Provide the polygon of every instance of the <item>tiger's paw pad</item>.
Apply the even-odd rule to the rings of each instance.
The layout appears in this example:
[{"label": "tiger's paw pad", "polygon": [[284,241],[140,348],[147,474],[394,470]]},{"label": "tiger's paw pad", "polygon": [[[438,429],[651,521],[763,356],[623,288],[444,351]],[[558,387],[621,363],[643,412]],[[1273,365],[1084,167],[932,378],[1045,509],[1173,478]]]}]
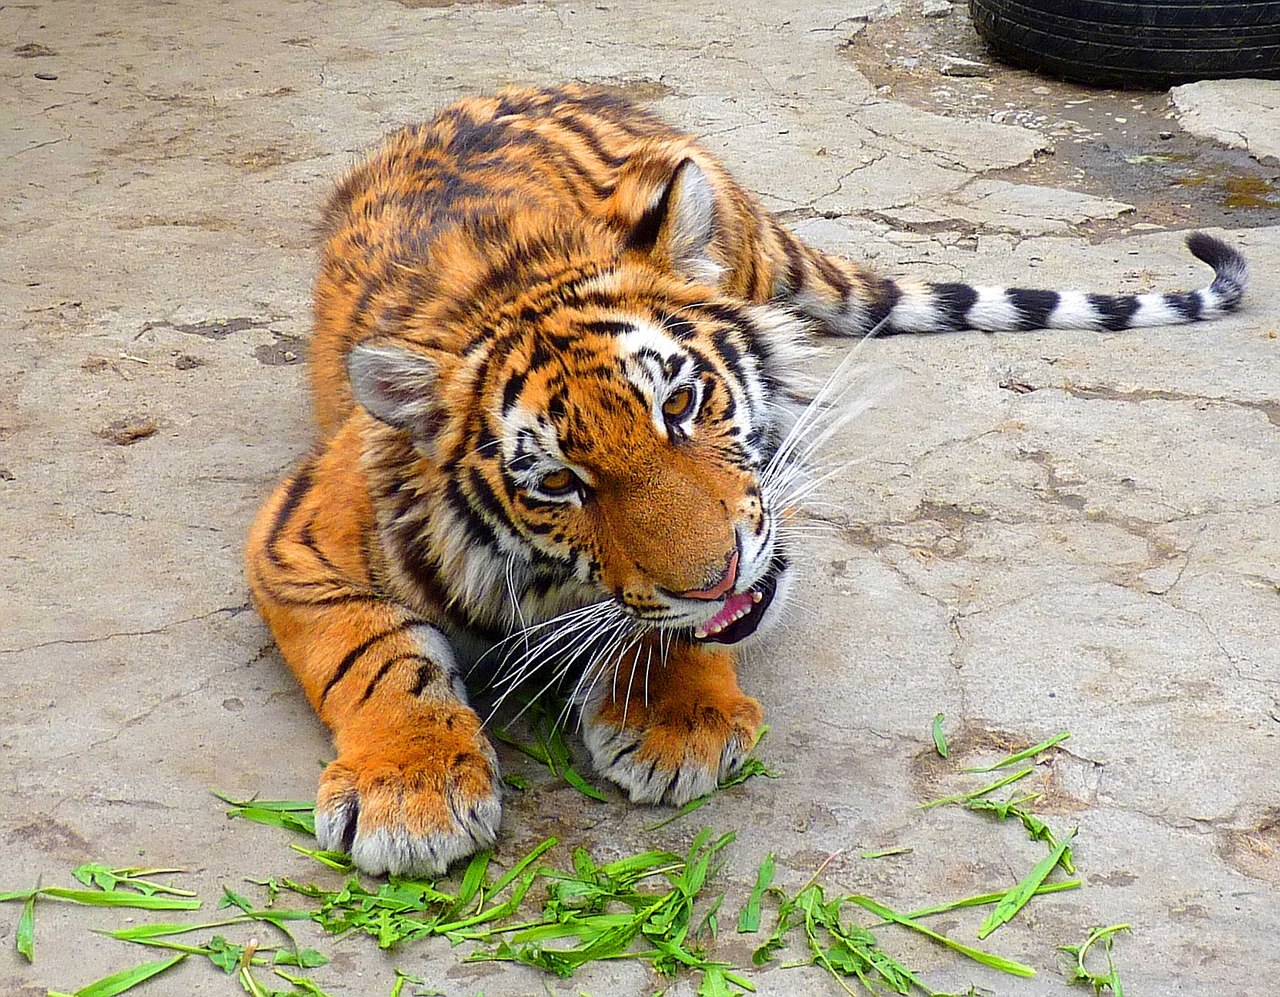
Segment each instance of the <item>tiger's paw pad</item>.
[{"label": "tiger's paw pad", "polygon": [[478,735],[475,750],[456,753],[444,763],[432,757],[346,759],[341,756],[327,767],[320,781],[315,815],[316,836],[321,848],[348,853],[357,867],[365,873],[420,877],[442,875],[453,862],[494,844],[501,816],[501,792],[496,759],[489,745]]},{"label": "tiger's paw pad", "polygon": [[745,696],[727,706],[701,706],[689,703],[668,711],[652,710],[637,723],[634,709],[625,724],[611,714],[621,710],[608,704],[584,724],[585,741],[597,771],[629,792],[632,802],[678,806],[715,790],[720,783],[739,772],[752,746],[763,715],[758,701]]}]

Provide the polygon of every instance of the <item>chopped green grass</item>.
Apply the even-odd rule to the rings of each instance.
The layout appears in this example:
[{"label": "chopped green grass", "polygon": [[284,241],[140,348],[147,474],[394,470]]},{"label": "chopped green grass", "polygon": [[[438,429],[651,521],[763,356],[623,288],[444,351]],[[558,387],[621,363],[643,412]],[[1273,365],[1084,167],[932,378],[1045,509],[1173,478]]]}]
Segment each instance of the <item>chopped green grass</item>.
[{"label": "chopped green grass", "polygon": [[32,892],[25,900],[16,931],[16,949],[29,963],[34,962],[34,908],[36,893]]},{"label": "chopped green grass", "polygon": [[989,766],[965,769],[965,773],[987,773],[1033,758],[1068,739],[1071,735],[1069,731],[1063,731],[1044,741],[1007,757],[1000,761]]},{"label": "chopped green grass", "polygon": [[[1112,948],[1114,937],[1118,932],[1130,930],[1130,924],[1117,924],[1112,926],[1095,928],[1082,944],[1059,947],[1061,951],[1069,957],[1068,979],[1070,983],[1092,985],[1096,997],[1100,997],[1106,989],[1117,997],[1123,997],[1123,990],[1120,978],[1112,957]],[[1105,974],[1092,972],[1086,965],[1086,958],[1090,948],[1100,941],[1103,943],[1107,970]]]},{"label": "chopped green grass", "polygon": [[143,877],[184,873],[185,870],[160,868],[126,868],[112,869],[100,863],[85,863],[73,870],[73,876],[86,886],[94,887],[107,892],[130,890],[147,895],[164,894],[189,898],[197,896],[194,892],[178,888]]},{"label": "chopped green grass", "polygon": [[564,739],[560,720],[565,712],[562,705],[554,702],[535,700],[524,707],[535,743],[522,741],[505,728],[494,728],[492,732],[495,738],[515,748],[534,760],[546,765],[552,775],[562,779],[585,796],[600,802],[608,802],[608,797],[580,774],[574,766],[574,759]]},{"label": "chopped green grass", "polygon": [[765,892],[771,885],[776,872],[776,856],[771,851],[763,861],[758,871],[756,882],[746,904],[740,913],[737,927],[738,933],[751,933],[759,930],[763,897]]},{"label": "chopped green grass", "polygon": [[695,920],[695,907],[710,876],[719,868],[713,864],[735,836],[730,833],[714,838],[710,828],[701,831],[684,857],[665,851],[653,851],[599,866],[583,848],[573,852],[573,873],[542,869],[549,886],[540,919],[515,926],[505,926],[465,936],[483,942],[497,941],[496,948],[471,954],[466,961],[511,961],[533,966],[566,978],[583,965],[600,960],[634,958],[647,962],[656,973],[668,976],[685,967],[702,974],[699,993],[728,994],[730,985],[753,992],[754,986],[729,965],[708,959],[699,937],[704,933],[714,934],[716,902],[700,922]]},{"label": "chopped green grass", "polygon": [[875,859],[912,853],[915,849],[911,846],[900,846],[880,850],[860,852],[860,857],[865,860]]},{"label": "chopped green grass", "polygon": [[[34,962],[35,938],[35,917],[37,900],[45,898],[89,906],[130,908],[152,910],[195,910],[202,906],[194,894],[161,884],[130,878],[137,870],[107,870],[108,876],[105,880],[109,888],[80,890],[60,887],[36,887],[32,889],[0,893],[0,902],[20,901],[23,905],[15,934],[15,948],[27,962]],[[99,867],[83,866],[74,871],[78,878],[82,871]],[[173,870],[144,870],[152,875]],[[93,872],[84,872],[85,877],[94,883]]]},{"label": "chopped green grass", "polygon": [[145,963],[138,966],[109,975],[85,986],[70,994],[50,990],[47,997],[115,997],[162,973],[188,958],[185,954],[178,954],[166,959]]},{"label": "chopped green grass", "polygon": [[[1007,891],[983,894],[917,909],[903,915],[913,920],[961,909],[997,903],[1007,895]],[[1042,883],[1033,893],[1034,897],[1079,888],[1082,882],[1078,879],[1051,883]]]},{"label": "chopped green grass", "polygon": [[314,815],[314,803],[310,801],[265,801],[253,799],[238,801],[214,789],[213,795],[232,806],[227,812],[227,818],[241,818],[269,826],[277,827],[314,837],[315,832]]},{"label": "chopped green grass", "polygon": [[944,714],[940,713],[935,715],[932,724],[932,737],[936,752],[940,757],[944,759],[948,758],[948,747],[943,730]]},{"label": "chopped green grass", "polygon": [[1035,975],[1035,971],[1030,967],[1012,960],[968,946],[941,934],[911,918],[905,916],[869,898],[855,895],[847,898],[847,902],[856,904],[883,919],[909,928],[928,937],[953,950],[988,967],[1019,977],[1030,977]]},{"label": "chopped green grass", "polygon": [[295,842],[288,845],[291,849],[314,860],[327,867],[336,871],[349,873],[355,871],[354,864],[346,853],[309,848]]},{"label": "chopped green grass", "polygon": [[[336,889],[284,879],[251,880],[267,890],[267,907],[227,888],[218,906],[231,909],[230,917],[201,924],[144,924],[102,933],[119,940],[168,950],[167,958],[113,974],[68,995],[50,991],[51,997],[115,997],[195,955],[235,979],[249,997],[331,997],[317,982],[299,973],[328,963],[324,953],[297,945],[289,924],[310,919],[331,935],[367,934],[386,950],[431,937],[476,945],[465,961],[516,961],[566,978],[594,961],[637,959],[661,976],[696,973],[698,997],[738,997],[755,989],[746,972],[713,956],[723,897],[708,888],[735,836],[705,828],[683,855],[659,849],[600,864],[583,848],[573,850],[569,871],[541,864],[557,841],[550,837],[499,874],[491,852],[476,853],[456,878],[434,881],[400,878],[367,884],[344,855],[292,842],[290,848],[347,877]],[[882,948],[875,932],[890,926],[905,927],[993,970],[1024,977],[1034,975],[1032,967],[949,937],[922,923],[929,916],[971,907],[992,906],[977,934],[982,939],[1014,917],[1035,897],[1080,887],[1080,880],[1048,881],[1058,866],[1070,875],[1073,832],[1061,840],[1028,807],[1035,794],[997,801],[990,794],[1031,774],[1027,766],[979,789],[926,802],[924,809],[951,803],[1022,824],[1030,839],[1045,842],[1050,852],[1010,889],[901,912],[862,894],[828,897],[816,874],[793,896],[776,888],[777,857],[766,855],[735,925],[741,934],[759,932],[767,896],[779,898],[776,929],[755,951],[753,964],[762,965],[793,944],[804,946],[804,965],[820,966],[847,992],[939,995],[917,973]],[[100,906],[166,910],[198,910],[196,895],[155,878],[181,870],[120,868],[87,862],[73,871],[85,890],[45,886],[0,894],[0,900],[23,903],[15,938],[16,949],[28,962],[34,958],[35,908],[40,897]],[[1128,925],[1097,929],[1080,945],[1061,949],[1075,960],[1071,980],[1123,996],[1111,954],[1112,935]],[[227,815],[303,834],[314,834],[313,803],[294,800],[238,800],[216,793],[229,807]],[[536,743],[516,746],[587,795],[604,796],[576,775],[563,735],[545,714],[532,718]],[[284,935],[285,944],[263,945],[255,935],[242,942],[212,933],[201,944],[183,939],[188,934],[267,924]],[[397,969],[390,997],[429,995],[421,979]],[[753,754],[724,788],[757,776],[777,777]],[[981,771],[1005,768],[1062,742],[1064,733]],[[1106,974],[1086,969],[1085,955],[1100,942],[1106,950]],[[649,827],[651,831],[691,813],[710,799],[703,796]],[[304,909],[276,908],[278,897],[291,894],[313,902]],[[909,854],[910,845],[860,853],[867,859]],[[934,720],[935,748],[946,758],[941,713]],[[881,919],[865,926],[846,917],[854,907]]]},{"label": "chopped green grass", "polygon": [[979,928],[977,934],[979,939],[984,939],[1000,926],[1013,918],[1030,900],[1048,876],[1061,862],[1077,832],[1073,830],[1065,839],[1057,844],[1046,857],[1036,864],[998,903]]},{"label": "chopped green grass", "polygon": [[991,968],[1019,976],[1035,975],[1032,968],[997,955],[970,947],[940,934],[908,917],[864,896],[843,896],[828,900],[821,884],[810,883],[794,896],[783,895],[774,932],[753,954],[753,963],[762,965],[772,960],[777,952],[786,946],[788,935],[800,928],[809,957],[807,962],[785,964],[789,966],[809,964],[824,968],[846,993],[854,994],[846,980],[855,980],[873,994],[885,989],[904,995],[919,991],[929,996],[934,993],[917,974],[881,948],[877,937],[870,929],[842,919],[842,908],[849,905],[862,907],[887,922],[908,927]]},{"label": "chopped green grass", "polygon": [[80,890],[57,887],[39,887],[30,890],[0,893],[0,902],[19,900],[25,901],[32,897],[45,897],[88,906],[117,907],[156,910],[196,910],[201,906],[200,901],[192,898],[148,895],[118,892],[102,892],[90,890]]},{"label": "chopped green grass", "polygon": [[406,984],[411,984],[416,988],[412,997],[444,997],[443,992],[438,990],[423,990],[427,983],[422,978],[406,973],[402,970],[395,968],[395,980],[389,997],[402,997]]},{"label": "chopped green grass", "polygon": [[967,802],[987,795],[994,791],[1028,776],[1034,770],[1031,766],[1002,778],[988,785],[967,793],[953,795],[936,799],[920,804],[920,809],[930,809],[942,805]]},{"label": "chopped green grass", "polygon": [[[1037,793],[1004,801],[995,801],[987,799],[975,799],[964,802],[967,808],[977,812],[991,813],[1000,820],[1017,819],[1022,823],[1031,840],[1046,842],[1051,850],[1057,848],[1058,840],[1045,822],[1025,808],[1026,804],[1038,798]],[[1062,854],[1061,864],[1065,872],[1073,875],[1075,871],[1071,849],[1067,848]]]}]

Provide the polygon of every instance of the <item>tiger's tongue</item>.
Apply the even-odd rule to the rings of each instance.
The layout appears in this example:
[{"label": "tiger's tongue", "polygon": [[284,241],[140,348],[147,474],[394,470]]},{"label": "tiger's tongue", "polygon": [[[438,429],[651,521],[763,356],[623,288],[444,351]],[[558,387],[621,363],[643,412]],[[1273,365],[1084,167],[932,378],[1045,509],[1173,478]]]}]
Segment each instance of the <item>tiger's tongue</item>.
[{"label": "tiger's tongue", "polygon": [[734,621],[735,615],[744,609],[749,610],[755,604],[750,592],[730,595],[721,610],[712,618],[698,628],[701,632],[710,633],[716,629],[725,627]]}]

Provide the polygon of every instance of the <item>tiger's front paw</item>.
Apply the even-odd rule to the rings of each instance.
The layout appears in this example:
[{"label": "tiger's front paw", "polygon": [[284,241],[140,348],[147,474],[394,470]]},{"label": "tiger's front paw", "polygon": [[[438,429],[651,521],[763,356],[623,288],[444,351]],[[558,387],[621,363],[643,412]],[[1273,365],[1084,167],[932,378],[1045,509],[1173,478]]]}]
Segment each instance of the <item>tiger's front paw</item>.
[{"label": "tiger's front paw", "polygon": [[349,853],[356,866],[366,873],[432,877],[444,873],[450,863],[494,844],[501,815],[498,763],[474,713],[461,704],[437,707],[414,716],[379,716],[355,729],[345,728],[339,738],[339,757],[327,767],[320,780],[316,808],[316,836],[321,848]]},{"label": "tiger's front paw", "polygon": [[607,700],[585,719],[585,740],[596,770],[628,791],[633,802],[680,805],[714,790],[720,783],[740,771],[764,717],[759,702],[738,692],[730,696],[716,696],[713,701],[702,701],[695,695],[686,700],[672,698],[646,706],[633,700],[624,710],[624,704]]}]

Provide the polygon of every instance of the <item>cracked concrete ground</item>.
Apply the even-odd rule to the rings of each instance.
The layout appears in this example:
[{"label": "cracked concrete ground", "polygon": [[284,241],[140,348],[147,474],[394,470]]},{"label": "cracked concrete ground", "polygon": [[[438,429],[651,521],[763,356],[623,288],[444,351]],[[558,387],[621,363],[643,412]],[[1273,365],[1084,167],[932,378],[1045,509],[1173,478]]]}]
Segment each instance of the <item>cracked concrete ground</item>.
[{"label": "cracked concrete ground", "polygon": [[[329,745],[247,602],[239,561],[246,523],[281,472],[309,443],[303,367],[317,208],[334,176],[384,130],[467,92],[574,78],[613,83],[698,133],[806,237],[898,275],[1126,290],[1196,286],[1206,277],[1171,230],[1086,239],[1090,219],[1123,217],[1126,204],[1034,182],[1051,139],[1018,126],[960,120],[900,104],[871,87],[840,49],[865,15],[894,13],[880,3],[651,3],[640,20],[622,3],[444,4],[430,0],[182,4],[122,1],[108,5],[36,3],[0,7],[9,127],[0,135],[4,289],[0,456],[4,609],[0,632],[0,886],[63,882],[82,860],[183,866],[206,898],[250,875],[324,879],[273,830],[226,822],[208,790],[307,798]],[[883,400],[842,435],[830,459],[858,458],[824,490],[792,624],[753,655],[743,681],[765,704],[772,729],[763,754],[784,776],[727,791],[692,818],[646,833],[653,812],[587,801],[507,751],[503,765],[531,777],[532,789],[509,798],[499,855],[513,857],[549,832],[607,855],[687,843],[702,820],[740,834],[720,881],[735,912],[765,852],[778,852],[781,884],[797,889],[830,855],[825,881],[905,908],[1007,886],[1043,852],[1013,828],[919,801],[969,785],[957,767],[1069,728],[1074,736],[1033,778],[1046,819],[1062,831],[1077,826],[1082,889],[1037,901],[986,944],[1039,970],[1032,981],[999,976],[918,939],[884,932],[884,943],[941,989],[1042,996],[1068,992],[1055,951],[1100,923],[1131,922],[1116,951],[1128,992],[1138,995],[1271,995],[1280,963],[1280,475],[1277,471],[1280,229],[1225,231],[1254,263],[1254,287],[1240,315],[1214,324],[1109,335],[1075,332],[905,337],[868,344],[866,382]],[[603,964],[570,981],[462,962],[442,943],[388,955],[352,937],[322,944],[334,961],[316,977],[336,994],[386,994],[397,964],[452,995],[649,994],[660,983],[630,964]],[[35,966],[13,952],[14,905],[0,907],[0,993],[24,995],[74,987],[146,956],[87,930],[123,919],[48,905],[39,912]],[[773,968],[753,974],[761,994],[836,994],[819,972]],[[149,987],[153,993],[229,994],[235,984],[194,963]],[[946,713],[952,760],[934,757],[927,732],[934,713]],[[979,918],[955,914],[934,925],[970,943]],[[717,952],[749,965],[750,944],[728,931]],[[859,851],[893,846],[913,852],[868,862]],[[1020,184],[985,175],[1021,163]],[[818,374],[845,348],[833,342]]]}]

